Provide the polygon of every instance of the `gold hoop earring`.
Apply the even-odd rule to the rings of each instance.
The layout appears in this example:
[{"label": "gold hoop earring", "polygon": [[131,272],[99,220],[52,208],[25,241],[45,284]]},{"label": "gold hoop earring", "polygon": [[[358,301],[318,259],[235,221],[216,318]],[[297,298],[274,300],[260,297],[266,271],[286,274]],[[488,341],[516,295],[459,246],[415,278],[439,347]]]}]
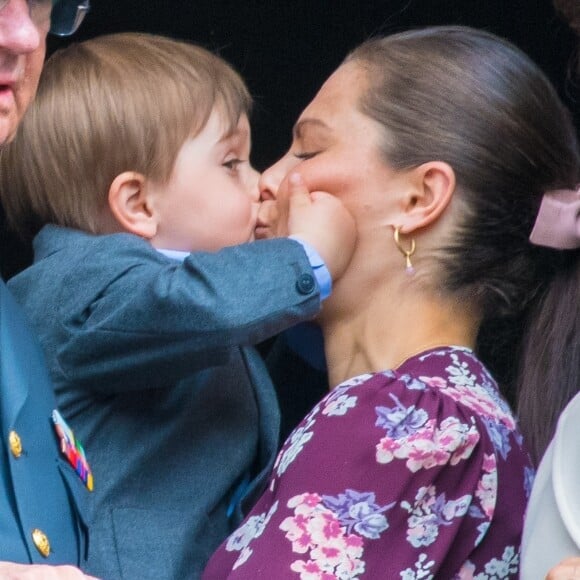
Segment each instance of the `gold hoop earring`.
[{"label": "gold hoop earring", "polygon": [[406,263],[406,270],[407,274],[412,275],[416,272],[415,271],[410,258],[415,253],[416,247],[416,243],[414,238],[411,238],[410,248],[406,249],[402,246],[400,239],[400,234],[401,226],[394,226],[394,241],[399,251],[404,255]]}]

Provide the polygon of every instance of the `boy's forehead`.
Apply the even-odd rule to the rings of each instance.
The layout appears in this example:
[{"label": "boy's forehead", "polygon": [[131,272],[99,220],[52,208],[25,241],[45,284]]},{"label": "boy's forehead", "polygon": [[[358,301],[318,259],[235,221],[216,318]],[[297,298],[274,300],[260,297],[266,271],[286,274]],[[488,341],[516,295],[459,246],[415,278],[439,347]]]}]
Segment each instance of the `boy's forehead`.
[{"label": "boy's forehead", "polygon": [[210,114],[202,125],[194,125],[189,138],[194,140],[200,137],[205,138],[205,136],[209,137],[214,144],[218,144],[231,143],[236,146],[244,144],[242,143],[250,142],[251,134],[248,116],[243,112],[237,117],[229,113],[225,108],[214,106]]},{"label": "boy's forehead", "polygon": [[249,134],[250,128],[249,120],[247,114],[243,111],[237,118],[222,107],[215,107],[211,114],[216,116],[221,130],[223,134],[221,139],[226,139],[230,137],[241,135],[242,136]]}]

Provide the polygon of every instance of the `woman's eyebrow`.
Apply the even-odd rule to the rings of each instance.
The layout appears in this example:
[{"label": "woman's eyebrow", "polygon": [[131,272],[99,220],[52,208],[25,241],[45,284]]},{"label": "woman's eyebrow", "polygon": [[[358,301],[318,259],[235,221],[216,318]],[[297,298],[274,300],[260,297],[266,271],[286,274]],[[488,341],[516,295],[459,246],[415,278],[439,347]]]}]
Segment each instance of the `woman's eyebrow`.
[{"label": "woman's eyebrow", "polygon": [[314,126],[318,128],[322,128],[323,130],[328,131],[329,129],[328,125],[321,120],[316,118],[305,118],[300,120],[294,125],[292,133],[295,139],[299,139],[303,137],[304,128],[308,126]]}]

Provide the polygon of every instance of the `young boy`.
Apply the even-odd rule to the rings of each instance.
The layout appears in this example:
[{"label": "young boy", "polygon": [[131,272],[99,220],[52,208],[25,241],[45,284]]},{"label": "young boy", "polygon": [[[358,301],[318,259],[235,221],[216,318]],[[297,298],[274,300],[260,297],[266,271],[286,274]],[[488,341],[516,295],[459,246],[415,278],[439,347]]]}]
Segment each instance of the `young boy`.
[{"label": "young boy", "polygon": [[[74,431],[89,449],[94,484],[88,570],[101,578],[198,578],[209,555],[241,519],[241,505],[254,501],[273,462],[278,440],[279,418],[274,391],[258,353],[247,347],[317,313],[321,297],[304,247],[292,239],[253,242],[259,204],[257,174],[250,165],[249,95],[240,77],[219,58],[198,47],[150,35],[120,34],[90,40],[55,54],[47,64],[35,104],[13,145],[2,153],[2,189],[18,190],[5,209],[13,223],[40,230],[34,239],[35,263],[9,283],[33,323],[47,355],[60,409]],[[291,216],[294,233],[319,252],[335,277],[344,269],[354,243],[353,225],[342,206],[330,197],[311,202],[304,198]]]}]

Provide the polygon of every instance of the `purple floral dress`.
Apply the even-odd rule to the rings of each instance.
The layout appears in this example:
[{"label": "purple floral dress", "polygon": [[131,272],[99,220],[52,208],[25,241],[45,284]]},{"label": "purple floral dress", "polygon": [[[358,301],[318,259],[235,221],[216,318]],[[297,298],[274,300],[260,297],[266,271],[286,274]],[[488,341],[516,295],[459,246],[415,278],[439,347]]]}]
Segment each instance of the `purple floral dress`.
[{"label": "purple floral dress", "polygon": [[469,349],[451,347],[431,350],[408,360],[396,370],[353,377],[330,392],[304,419],[287,440],[278,456],[268,488],[240,527],[217,550],[204,573],[204,580],[241,579],[295,580],[368,579],[475,579],[482,580],[517,578],[523,517],[534,473],[510,409],[499,394],[496,383]]}]

